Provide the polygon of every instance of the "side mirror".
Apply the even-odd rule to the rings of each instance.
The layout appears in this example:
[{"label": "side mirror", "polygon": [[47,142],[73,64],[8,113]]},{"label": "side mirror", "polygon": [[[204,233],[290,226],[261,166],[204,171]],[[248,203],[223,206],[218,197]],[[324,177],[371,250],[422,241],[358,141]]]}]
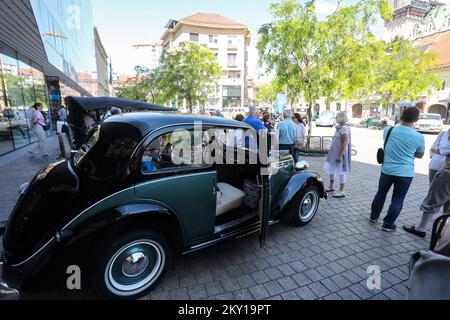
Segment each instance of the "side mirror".
[{"label": "side mirror", "polygon": [[295,168],[298,171],[303,171],[309,169],[310,165],[305,161],[300,161],[296,163]]}]

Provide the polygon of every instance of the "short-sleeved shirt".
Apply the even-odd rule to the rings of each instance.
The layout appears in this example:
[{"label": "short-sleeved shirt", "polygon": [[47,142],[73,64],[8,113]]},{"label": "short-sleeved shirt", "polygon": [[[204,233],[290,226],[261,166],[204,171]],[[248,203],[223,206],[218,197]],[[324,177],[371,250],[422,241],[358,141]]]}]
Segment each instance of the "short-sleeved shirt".
[{"label": "short-sleeved shirt", "polygon": [[299,135],[299,129],[297,125],[292,119],[288,119],[281,122],[278,124],[277,129],[279,132],[279,141],[280,145],[291,145],[295,144],[298,139]]},{"label": "short-sleeved shirt", "polygon": [[[391,134],[385,149],[385,158],[384,163],[382,166],[382,172],[387,175],[403,177],[414,177],[414,173],[415,153],[425,153],[425,140],[422,134],[418,133],[415,129],[407,126],[401,125],[394,128]],[[389,127],[384,130],[384,138],[385,140],[391,127]]]},{"label": "short-sleeved shirt", "polygon": [[251,126],[255,129],[255,131],[259,133],[260,129],[261,130],[267,129],[266,128],[261,120],[253,116],[247,116],[249,117],[245,118],[243,122]]}]

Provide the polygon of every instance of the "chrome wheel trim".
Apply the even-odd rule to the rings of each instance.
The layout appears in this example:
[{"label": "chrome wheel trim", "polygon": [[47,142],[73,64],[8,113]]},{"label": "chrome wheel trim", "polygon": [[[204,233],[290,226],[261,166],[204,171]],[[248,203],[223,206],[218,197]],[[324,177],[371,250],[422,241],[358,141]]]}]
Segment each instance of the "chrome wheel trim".
[{"label": "chrome wheel trim", "polygon": [[[138,240],[124,246],[118,250],[116,252],[109,261],[104,272],[104,279],[107,289],[112,293],[119,296],[133,296],[149,288],[160,276],[164,268],[166,261],[165,253],[163,247],[158,242],[151,240]],[[136,257],[136,253],[142,260],[142,253],[147,257],[144,268],[133,275],[125,272],[123,268],[126,264],[128,258]],[[123,276],[130,279],[131,283],[127,284],[120,283],[119,279],[116,279],[113,273],[113,268],[118,268],[119,265]],[[150,263],[149,256],[142,251],[143,246],[154,252],[156,260]],[[136,252],[126,256],[125,260],[121,257],[125,253],[136,248]],[[135,282],[132,282],[133,278],[140,279]],[[145,277],[141,277],[145,273]]]},{"label": "chrome wheel trim", "polygon": [[299,206],[299,216],[300,220],[306,222],[310,220],[315,214],[317,210],[319,201],[319,196],[316,191],[309,191],[302,199]]}]

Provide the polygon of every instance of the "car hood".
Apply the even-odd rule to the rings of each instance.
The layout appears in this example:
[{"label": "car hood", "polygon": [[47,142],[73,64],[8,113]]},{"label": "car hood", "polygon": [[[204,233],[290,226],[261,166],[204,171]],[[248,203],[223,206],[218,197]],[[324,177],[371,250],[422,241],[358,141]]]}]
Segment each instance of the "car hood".
[{"label": "car hood", "polygon": [[60,225],[64,223],[65,211],[69,211],[70,206],[77,195],[79,187],[79,180],[71,165],[70,161],[60,161],[48,165],[41,170],[34,178],[20,197],[7,223],[4,239],[5,256],[10,264],[17,263],[28,257],[37,250],[54,236]]}]

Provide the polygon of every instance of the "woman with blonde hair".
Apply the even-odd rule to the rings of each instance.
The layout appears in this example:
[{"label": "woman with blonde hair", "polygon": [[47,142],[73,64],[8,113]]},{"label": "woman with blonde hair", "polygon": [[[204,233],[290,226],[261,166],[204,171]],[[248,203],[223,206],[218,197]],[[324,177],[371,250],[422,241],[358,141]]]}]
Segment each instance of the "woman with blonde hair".
[{"label": "woman with blonde hair", "polygon": [[339,112],[336,117],[336,121],[338,124],[333,140],[328,153],[326,168],[330,177],[330,185],[327,192],[335,192],[335,184],[336,176],[339,176],[340,180],[340,190],[333,195],[334,198],[346,198],[345,189],[347,181],[347,175],[351,170],[352,164],[351,141],[351,132],[350,128],[347,124],[349,121],[347,114],[344,112]]}]

